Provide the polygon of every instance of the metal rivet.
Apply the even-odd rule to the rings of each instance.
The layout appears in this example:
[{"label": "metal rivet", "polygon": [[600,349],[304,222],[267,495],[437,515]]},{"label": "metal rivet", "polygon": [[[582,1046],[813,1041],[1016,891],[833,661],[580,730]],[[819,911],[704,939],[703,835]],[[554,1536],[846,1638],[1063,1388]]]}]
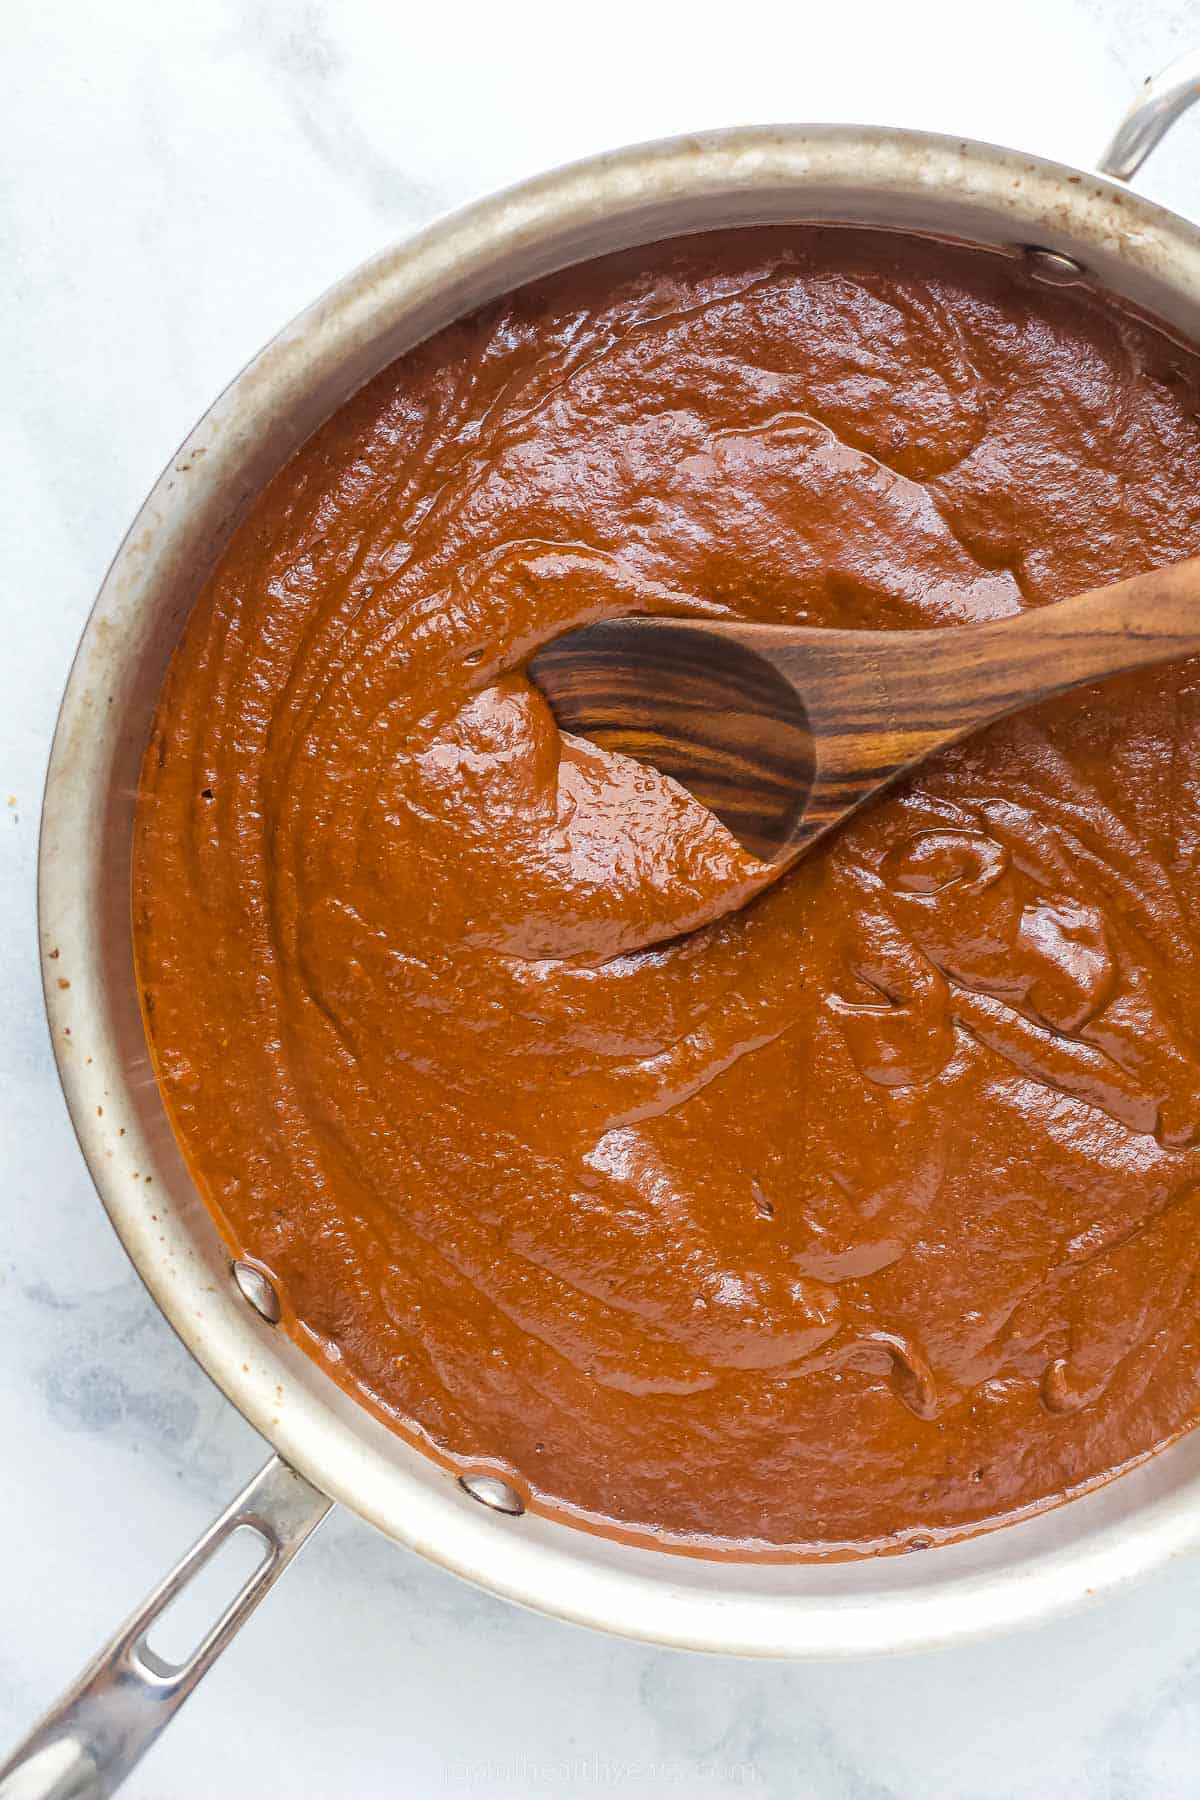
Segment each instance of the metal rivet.
[{"label": "metal rivet", "polygon": [[281,1315],[281,1307],[278,1295],[270,1280],[258,1267],[242,1261],[237,1261],[231,1266],[234,1279],[242,1295],[264,1320],[271,1324],[277,1323]]},{"label": "metal rivet", "polygon": [[494,1475],[482,1473],[460,1476],[458,1483],[469,1496],[492,1509],[511,1516],[519,1516],[525,1511],[524,1504],[520,1496],[510,1484]]},{"label": "metal rivet", "polygon": [[1038,246],[1026,246],[1024,254],[1034,274],[1044,281],[1057,285],[1071,285],[1087,279],[1086,268],[1073,258],[1062,253]]}]

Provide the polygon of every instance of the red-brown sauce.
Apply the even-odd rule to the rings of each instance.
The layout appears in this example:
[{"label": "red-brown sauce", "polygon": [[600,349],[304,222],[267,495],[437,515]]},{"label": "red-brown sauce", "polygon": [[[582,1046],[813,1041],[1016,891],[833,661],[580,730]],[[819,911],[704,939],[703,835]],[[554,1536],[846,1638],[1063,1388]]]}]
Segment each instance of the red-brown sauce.
[{"label": "red-brown sauce", "polygon": [[1200,550],[1200,367],[1195,356],[1080,291],[1039,286],[1016,259],[849,231],[778,230],[664,244],[541,281],[403,357],[320,430],[259,499],[204,590],[170,669],[143,771],[134,870],[135,947],[158,1076],[187,1158],[231,1244],[275,1273],[289,1328],[334,1377],[454,1466],[508,1469],[536,1504],[669,1541],[829,1554],[964,1533],[1092,1484],[1185,1430],[1200,1414],[1200,678],[1195,663],[1115,682],[1039,708],[940,758],[760,895],[765,872],[708,813],[657,774],[562,737],[521,667],[535,647],[577,620],[696,598],[744,619],[895,628],[997,618]]}]

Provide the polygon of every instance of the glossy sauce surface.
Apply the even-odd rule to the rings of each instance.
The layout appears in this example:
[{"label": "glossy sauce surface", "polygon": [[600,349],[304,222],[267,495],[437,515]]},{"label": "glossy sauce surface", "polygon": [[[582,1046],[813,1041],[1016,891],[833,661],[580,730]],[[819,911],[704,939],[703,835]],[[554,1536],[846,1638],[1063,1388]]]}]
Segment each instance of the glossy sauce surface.
[{"label": "glossy sauce surface", "polygon": [[536,1505],[665,1542],[828,1554],[953,1536],[1057,1499],[1152,1451],[1200,1415],[1200,673],[1194,663],[1093,688],[1005,724],[933,763],[775,883],[710,815],[655,773],[561,736],[521,669],[534,648],[568,626],[612,613],[681,608],[761,621],[897,628],[999,618],[1200,550],[1200,366],[1193,355],[1081,292],[1038,285],[1018,261],[886,236],[790,229],[663,244],[544,281],[441,335],[380,376],[311,440],[257,502],[203,593],[170,669],[142,776],[134,870],[134,939],[156,1069],[184,1151],[231,1244],[274,1272],[291,1332],[343,1383],[452,1465],[508,1471]]}]

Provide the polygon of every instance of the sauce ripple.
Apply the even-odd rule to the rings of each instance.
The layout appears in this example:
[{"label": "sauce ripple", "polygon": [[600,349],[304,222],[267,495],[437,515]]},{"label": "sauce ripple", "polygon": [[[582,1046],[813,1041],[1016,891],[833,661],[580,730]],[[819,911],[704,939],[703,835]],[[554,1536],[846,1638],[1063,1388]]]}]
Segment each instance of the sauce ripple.
[{"label": "sauce ripple", "polygon": [[901,628],[996,619],[1200,551],[1200,360],[1088,294],[1039,286],[1017,260],[881,234],[788,228],[682,240],[582,267],[520,291],[400,359],[315,434],[258,500],[205,587],[168,673],[143,771],[134,852],[134,946],[158,1080],[188,1162],[231,1247],[274,1272],[287,1328],[335,1379],[449,1466],[507,1473],[535,1507],[670,1546],[805,1556],[862,1553],[958,1536],[1054,1502],[1149,1454],[1200,1416],[1200,668],[1194,663],[1123,678],[1008,721],[930,764],[776,882],[699,804],[655,772],[562,735],[522,669],[534,649],[571,625],[631,611],[689,610],[754,621]]}]

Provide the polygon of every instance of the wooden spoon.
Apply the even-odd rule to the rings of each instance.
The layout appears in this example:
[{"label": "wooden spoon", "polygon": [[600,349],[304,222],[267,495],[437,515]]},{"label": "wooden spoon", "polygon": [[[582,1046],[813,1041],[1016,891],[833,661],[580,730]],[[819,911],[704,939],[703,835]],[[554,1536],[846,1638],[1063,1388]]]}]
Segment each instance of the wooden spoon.
[{"label": "wooden spoon", "polygon": [[625,617],[577,630],[554,640],[534,657],[528,670],[564,730],[643,761],[672,777],[712,810],[757,858],[787,865],[882,789],[937,751],[1007,714],[1088,683],[1200,652],[1200,557],[1183,563],[985,625],[896,632],[757,625],[681,617]]}]

